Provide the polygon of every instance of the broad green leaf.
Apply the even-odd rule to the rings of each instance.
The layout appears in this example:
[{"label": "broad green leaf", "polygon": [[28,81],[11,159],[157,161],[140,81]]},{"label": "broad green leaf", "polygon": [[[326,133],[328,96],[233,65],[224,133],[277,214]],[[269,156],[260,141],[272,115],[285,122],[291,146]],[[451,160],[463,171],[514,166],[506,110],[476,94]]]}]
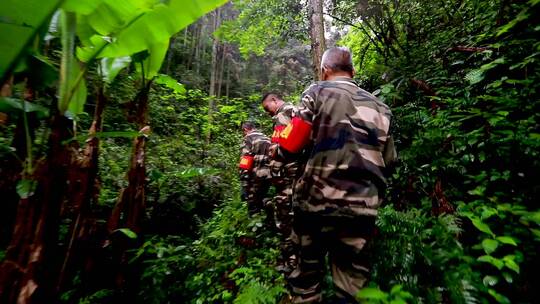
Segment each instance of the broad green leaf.
[{"label": "broad green leaf", "polygon": [[360,290],[357,294],[357,298],[362,299],[384,300],[386,300],[388,297],[386,293],[377,288],[373,288],[369,287],[368,288],[364,288]]},{"label": "broad green leaf", "polygon": [[475,227],[481,231],[490,235],[494,236],[494,233],[493,233],[488,225],[480,220],[479,218],[473,217],[471,219],[472,223]]},{"label": "broad green leaf", "polygon": [[21,199],[26,199],[33,195],[35,190],[37,186],[37,182],[35,180],[24,179],[20,180],[19,180],[16,186],[16,190]]},{"label": "broad green leaf", "polygon": [[[125,1],[105,0],[87,18],[83,19],[87,24],[81,25],[84,29],[80,34],[85,34],[80,40],[87,44],[77,50],[77,55],[81,61],[87,62],[95,57],[119,57],[128,56],[144,50],[151,49],[156,52],[158,48],[165,48],[165,50],[159,50],[148,67],[150,76],[156,65],[160,64],[165,53],[170,37],[208,12],[225,3],[225,0],[209,0],[205,1],[189,0],[172,0],[168,2],[150,1],[139,0],[135,1]],[[147,79],[152,78],[145,75]]]},{"label": "broad green leaf", "polygon": [[506,267],[510,269],[519,274],[520,272],[520,268],[518,264],[516,263],[514,255],[508,255],[504,257],[502,259]]},{"label": "broad green leaf", "polygon": [[65,0],[62,6],[63,9],[68,12],[72,12],[85,15],[89,14],[97,8],[102,2],[101,0]]},{"label": "broad green leaf", "polygon": [[120,71],[128,66],[131,62],[131,57],[125,56],[126,57],[110,58],[105,58],[101,59],[99,67],[103,81],[110,84],[116,77]]},{"label": "broad green leaf", "polygon": [[137,237],[137,234],[135,232],[128,228],[122,228],[114,230],[122,233],[129,238],[134,239],[138,238]]},{"label": "broad green leaf", "polygon": [[[149,47],[149,56],[142,61],[142,66],[144,69],[144,78],[147,80],[151,79],[156,76],[160,69],[165,56],[168,49],[168,39],[163,42],[158,42]],[[140,67],[141,69],[141,64],[136,64],[137,71],[141,72]]]},{"label": "broad green leaf", "polygon": [[23,51],[33,40],[36,35],[39,28],[49,20],[62,1],[60,0],[27,0],[23,1],[17,0],[1,0],[0,6],[0,83],[3,83],[5,76],[15,68],[19,57]]},{"label": "broad green leaf", "polygon": [[504,267],[505,263],[501,260],[488,255],[482,255],[484,256],[480,256],[477,260],[480,262],[483,262],[488,263],[500,270]]},{"label": "broad green leaf", "polygon": [[515,246],[517,246],[516,238],[515,240],[514,238],[507,236],[499,236],[495,238],[501,243]]},{"label": "broad green leaf", "polygon": [[24,107],[27,113],[35,112],[38,118],[44,118],[49,116],[49,110],[42,106],[26,101],[24,101],[24,105],[22,104],[22,100],[13,98],[5,97],[0,97],[0,112],[9,113],[18,113],[22,112]]},{"label": "broad green leaf", "polygon": [[168,88],[173,90],[176,94],[184,95],[187,92],[184,86],[176,80],[170,76],[168,75],[163,74],[159,74],[159,75],[155,77],[154,82],[157,84],[163,85]]},{"label": "broad green leaf", "polygon": [[497,249],[498,245],[498,241],[491,239],[484,239],[481,244],[484,250],[488,255],[492,253]]},{"label": "broad green leaf", "polygon": [[498,293],[493,289],[489,289],[488,292],[498,303],[505,304],[509,304],[511,303],[509,299],[505,296]]}]

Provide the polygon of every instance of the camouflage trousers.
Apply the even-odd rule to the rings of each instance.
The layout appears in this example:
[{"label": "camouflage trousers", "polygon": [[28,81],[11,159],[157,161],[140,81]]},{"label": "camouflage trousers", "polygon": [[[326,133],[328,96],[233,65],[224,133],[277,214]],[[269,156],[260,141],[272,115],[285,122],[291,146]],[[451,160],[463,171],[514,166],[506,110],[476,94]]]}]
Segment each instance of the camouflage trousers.
[{"label": "camouflage trousers", "polygon": [[366,216],[354,218],[332,217],[321,215],[296,212],[294,218],[293,228],[299,239],[299,258],[297,267],[288,277],[293,297],[293,303],[318,303],[322,301],[321,286],[325,273],[325,259],[328,254],[332,277],[337,297],[348,303],[357,303],[354,296],[368,281],[370,269],[369,247],[371,247],[372,239],[375,229],[375,217]]},{"label": "camouflage trousers", "polygon": [[264,207],[264,201],[268,194],[269,189],[270,185],[270,181],[266,179],[261,179],[250,182],[242,182],[242,200],[246,201],[248,208],[248,212],[252,215],[262,211]]},{"label": "camouflage trousers", "polygon": [[279,232],[282,240],[280,245],[281,253],[278,263],[280,266],[284,266],[283,271],[288,274],[293,270],[297,256],[298,246],[298,242],[296,237],[292,230],[293,215],[292,206],[292,193],[294,181],[296,178],[298,167],[295,163],[291,163],[282,166],[278,175],[274,177],[273,183],[276,190],[276,194],[272,200],[271,207],[274,218],[275,226]]}]

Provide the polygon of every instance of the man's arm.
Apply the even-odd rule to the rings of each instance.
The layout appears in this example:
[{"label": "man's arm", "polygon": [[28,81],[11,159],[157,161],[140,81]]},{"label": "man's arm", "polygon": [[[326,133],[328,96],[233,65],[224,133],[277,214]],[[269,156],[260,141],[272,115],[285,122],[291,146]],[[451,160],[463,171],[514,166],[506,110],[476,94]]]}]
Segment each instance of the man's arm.
[{"label": "man's arm", "polygon": [[253,165],[253,144],[249,136],[246,136],[241,147],[241,152],[239,164],[239,173],[241,181],[246,181],[250,179],[250,177]]}]

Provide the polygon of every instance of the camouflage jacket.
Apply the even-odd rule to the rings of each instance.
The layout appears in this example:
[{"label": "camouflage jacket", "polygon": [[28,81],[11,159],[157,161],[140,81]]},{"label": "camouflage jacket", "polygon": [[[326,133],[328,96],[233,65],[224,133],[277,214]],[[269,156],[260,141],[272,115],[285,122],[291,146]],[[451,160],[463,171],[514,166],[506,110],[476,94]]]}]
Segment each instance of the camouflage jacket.
[{"label": "camouflage jacket", "polygon": [[304,150],[304,154],[307,160],[294,187],[293,202],[295,207],[307,212],[320,212],[324,214],[340,216],[375,215],[380,204],[379,191],[384,190],[386,182],[384,172],[387,165],[394,161],[397,157],[390,131],[392,115],[388,106],[366,91],[358,87],[350,77],[339,77],[331,81],[323,81],[313,84],[303,93],[301,102],[295,114],[305,121],[312,123],[310,142]]},{"label": "camouflage jacket", "polygon": [[272,117],[273,125],[273,133],[271,139],[272,143],[277,143],[280,137],[280,133],[290,122],[295,108],[292,104],[288,103],[284,103],[277,111],[275,115]]},{"label": "camouflage jacket", "polygon": [[[277,111],[275,115],[272,117],[273,125],[273,132],[271,140],[272,145],[278,145],[280,135],[283,130],[291,121],[293,114],[297,108],[289,103],[284,103]],[[296,175],[296,170],[298,166],[296,161],[289,159],[285,159],[281,157],[276,157],[270,161],[270,166],[273,179],[278,179],[288,178],[293,179],[296,177],[291,175]]]},{"label": "camouflage jacket", "polygon": [[253,164],[251,170],[240,169],[240,180],[248,182],[259,179],[270,179],[270,174],[268,150],[270,146],[270,139],[262,133],[256,130],[251,132],[244,137],[241,149],[241,156],[249,155],[253,157]]}]

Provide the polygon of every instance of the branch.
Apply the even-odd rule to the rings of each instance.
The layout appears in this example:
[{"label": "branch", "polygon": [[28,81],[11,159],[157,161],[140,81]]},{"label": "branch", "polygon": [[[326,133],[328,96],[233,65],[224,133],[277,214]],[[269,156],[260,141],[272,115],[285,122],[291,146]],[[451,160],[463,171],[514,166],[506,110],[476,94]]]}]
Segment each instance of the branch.
[{"label": "branch", "polygon": [[360,30],[365,34],[370,41],[376,48],[378,52],[384,56],[385,53],[384,52],[377,44],[369,34],[366,29],[362,26],[360,26],[353,24],[350,22],[329,14],[323,12],[323,14],[328,16],[344,24]]}]

